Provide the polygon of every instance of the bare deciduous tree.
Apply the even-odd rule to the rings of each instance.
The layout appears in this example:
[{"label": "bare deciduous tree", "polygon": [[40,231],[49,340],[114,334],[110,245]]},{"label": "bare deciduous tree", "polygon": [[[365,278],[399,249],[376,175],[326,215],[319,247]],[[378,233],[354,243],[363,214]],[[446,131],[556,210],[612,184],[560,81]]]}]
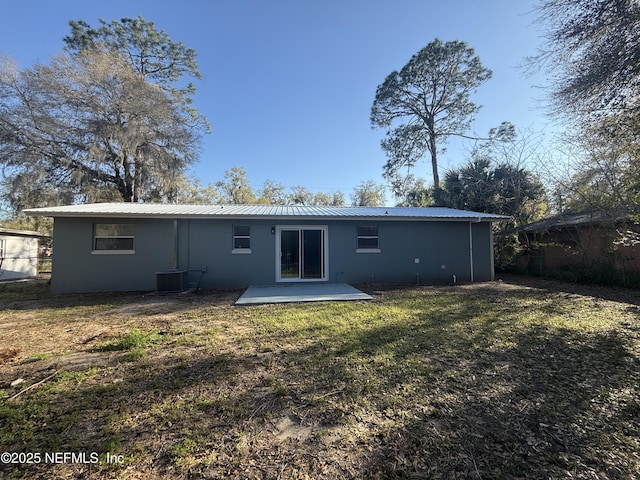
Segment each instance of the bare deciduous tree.
[{"label": "bare deciduous tree", "polygon": [[636,0],[542,0],[537,7],[538,21],[544,30],[546,42],[538,55],[529,61],[533,68],[546,68],[552,72],[552,88],[553,104],[559,112],[598,120],[604,115],[636,111],[640,102],[640,23],[640,3]]},{"label": "bare deciduous tree", "polygon": [[[71,203],[77,201],[119,200],[129,202],[172,199],[175,195],[176,183],[182,173],[196,158],[198,139],[197,127],[186,112],[179,91],[171,94],[138,76],[119,52],[106,48],[101,50],[94,49],[74,56],[62,55],[55,57],[49,65],[38,65],[22,71],[5,63],[0,76],[0,160],[4,166],[5,186],[9,187],[9,201],[16,209],[44,203]],[[42,187],[28,196],[24,195],[24,184]]]}]

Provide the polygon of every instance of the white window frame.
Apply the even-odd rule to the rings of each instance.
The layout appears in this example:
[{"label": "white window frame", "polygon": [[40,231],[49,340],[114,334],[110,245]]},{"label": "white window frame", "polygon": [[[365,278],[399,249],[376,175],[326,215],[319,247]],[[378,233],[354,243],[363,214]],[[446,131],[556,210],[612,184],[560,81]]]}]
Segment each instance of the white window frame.
[{"label": "white window frame", "polygon": [[[376,225],[362,225],[356,227],[356,253],[381,253],[381,249],[379,247],[379,227]],[[371,239],[376,238],[378,247],[376,248],[358,248],[360,238],[361,239]],[[359,228],[376,228],[376,235],[359,235]]]},{"label": "white window frame", "polygon": [[6,243],[6,239],[2,238],[1,240],[0,238],[0,260],[4,259],[5,255]]},{"label": "white window frame", "polygon": [[[275,246],[275,269],[276,275],[275,279],[277,283],[294,283],[317,282],[327,282],[329,279],[329,244],[328,225],[275,225],[275,232],[276,237]],[[318,230],[322,232],[323,242],[323,248],[321,252],[321,260],[323,263],[323,271],[324,275],[320,278],[282,278],[281,271],[281,232],[284,230],[291,230],[295,231],[310,230]],[[302,235],[300,235],[299,241],[302,242]],[[300,245],[299,252],[302,252]]]},{"label": "white window frame", "polygon": [[[232,249],[231,254],[251,254],[252,252],[251,247],[250,249],[251,243],[251,225],[232,225]],[[249,248],[235,248],[236,243],[236,239],[249,239]],[[249,235],[236,235],[236,227],[245,227],[249,229]]]},{"label": "white window frame", "polygon": [[[134,229],[134,224],[122,223],[103,223],[99,222],[93,224],[92,241],[92,254],[97,255],[128,255],[135,254],[135,235],[97,235],[97,227],[101,225],[120,226],[129,226]],[[134,247],[133,249],[100,249],[96,248],[96,239],[106,239],[104,238],[127,239],[132,239]]]}]

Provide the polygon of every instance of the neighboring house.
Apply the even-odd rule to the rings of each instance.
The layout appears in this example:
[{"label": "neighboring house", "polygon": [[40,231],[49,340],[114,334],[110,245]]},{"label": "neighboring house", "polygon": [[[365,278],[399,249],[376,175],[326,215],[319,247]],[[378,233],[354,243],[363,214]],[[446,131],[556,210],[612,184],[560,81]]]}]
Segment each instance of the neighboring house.
[{"label": "neighboring house", "polygon": [[380,283],[429,283],[487,281],[494,279],[492,222],[504,220],[504,216],[441,208],[329,207],[243,205],[185,205],[113,203],[40,208],[25,210],[28,215],[54,217],[52,284],[52,292],[159,290],[174,290],[196,286],[207,289],[228,289],[293,282]]},{"label": "neighboring house", "polygon": [[38,266],[39,238],[47,236],[37,232],[0,228],[0,282],[11,280],[16,280],[36,277],[38,272]]},{"label": "neighboring house", "polygon": [[597,266],[608,266],[619,270],[640,272],[640,229],[631,221],[628,212],[617,210],[562,214],[522,226],[518,230],[520,244],[524,247],[524,252],[518,260],[517,266],[528,269],[534,273],[541,273],[546,269],[552,270],[572,266],[592,267]]}]

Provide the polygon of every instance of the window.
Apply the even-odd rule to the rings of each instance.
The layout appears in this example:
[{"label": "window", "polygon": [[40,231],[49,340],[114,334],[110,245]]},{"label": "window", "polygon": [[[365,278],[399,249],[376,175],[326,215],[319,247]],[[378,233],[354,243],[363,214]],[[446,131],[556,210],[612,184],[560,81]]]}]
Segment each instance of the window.
[{"label": "window", "polygon": [[0,239],[0,262],[5,256],[5,241],[4,239]]},{"label": "window", "polygon": [[357,228],[357,253],[380,253],[379,245],[378,226],[362,226]]},{"label": "window", "polygon": [[251,253],[250,246],[250,226],[233,226],[233,248],[232,253]]},{"label": "window", "polygon": [[93,253],[134,253],[134,224],[94,224],[94,232]]}]

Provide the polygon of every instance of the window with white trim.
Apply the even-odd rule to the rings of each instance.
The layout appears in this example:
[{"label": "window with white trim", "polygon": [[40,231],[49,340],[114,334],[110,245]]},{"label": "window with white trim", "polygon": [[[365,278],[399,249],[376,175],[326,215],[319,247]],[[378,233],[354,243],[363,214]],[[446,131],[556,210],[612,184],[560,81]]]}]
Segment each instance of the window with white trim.
[{"label": "window with white trim", "polygon": [[250,226],[246,225],[235,225],[233,228],[233,248],[232,253],[251,253],[251,245]]},{"label": "window with white trim", "polygon": [[134,253],[134,224],[105,224],[94,224],[93,253]]},{"label": "window with white trim", "polygon": [[378,226],[357,226],[357,253],[380,253],[379,244]]},{"label": "window with white trim", "polygon": [[5,256],[5,239],[0,239],[0,262]]}]

